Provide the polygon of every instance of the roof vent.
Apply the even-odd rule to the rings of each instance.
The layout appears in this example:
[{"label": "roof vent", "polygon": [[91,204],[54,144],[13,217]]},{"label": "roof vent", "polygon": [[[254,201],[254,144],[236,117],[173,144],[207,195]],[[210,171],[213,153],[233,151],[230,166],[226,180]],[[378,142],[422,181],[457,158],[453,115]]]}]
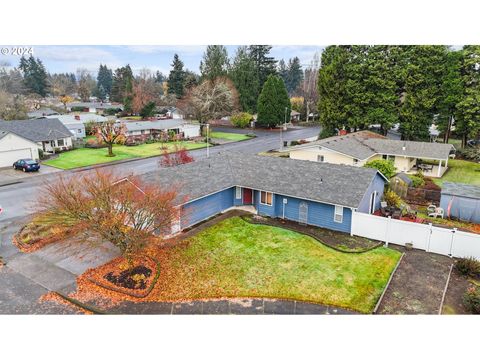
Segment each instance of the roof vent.
[{"label": "roof vent", "polygon": [[80,120],[80,115],[75,115],[75,120]]},{"label": "roof vent", "polygon": [[403,151],[406,151],[406,144],[405,142],[402,148]]},{"label": "roof vent", "polygon": [[323,179],[321,177],[320,179],[320,183],[322,184],[323,183]]}]

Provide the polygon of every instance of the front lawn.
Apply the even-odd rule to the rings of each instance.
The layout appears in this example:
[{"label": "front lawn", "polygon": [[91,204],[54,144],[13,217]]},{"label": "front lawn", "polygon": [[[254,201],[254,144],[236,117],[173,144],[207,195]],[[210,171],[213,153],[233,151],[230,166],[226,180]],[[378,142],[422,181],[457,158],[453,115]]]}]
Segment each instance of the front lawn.
[{"label": "front lawn", "polygon": [[222,221],[198,233],[176,246],[163,248],[154,252],[161,267],[158,282],[146,300],[151,301],[173,301],[212,298],[233,297],[254,297],[285,298],[319,303],[342,307],[365,313],[372,311],[387,282],[390,275],[400,257],[400,253],[394,250],[382,247],[360,254],[349,254],[340,252],[327,247],[310,237],[293,231],[275,227],[248,223],[239,217],[234,217]]},{"label": "front lawn", "polygon": [[436,179],[432,179],[437,185],[442,186],[443,182],[447,181],[450,182],[455,182],[475,185],[480,186],[480,164],[469,161],[462,160],[450,159],[448,162],[448,168],[449,168],[442,178]]},{"label": "front lawn", "polygon": [[[136,146],[114,145],[113,151],[116,156],[112,157],[107,156],[108,152],[107,148],[94,149],[90,148],[81,148],[61,153],[57,158],[43,162],[46,166],[47,165],[62,169],[69,169],[121,160],[133,158],[138,158],[159,155],[161,155],[163,150],[161,150],[162,143],[156,142],[158,143],[144,144]],[[175,143],[180,147],[184,147],[188,150],[191,150],[205,147],[206,143],[198,143],[186,141],[182,141],[174,143],[164,143],[162,144],[168,146],[169,151],[173,151]]]},{"label": "front lawn", "polygon": [[211,132],[209,135],[210,138],[214,138],[223,139],[234,141],[241,141],[251,139],[251,136],[249,136],[245,134],[236,133],[220,132]]}]

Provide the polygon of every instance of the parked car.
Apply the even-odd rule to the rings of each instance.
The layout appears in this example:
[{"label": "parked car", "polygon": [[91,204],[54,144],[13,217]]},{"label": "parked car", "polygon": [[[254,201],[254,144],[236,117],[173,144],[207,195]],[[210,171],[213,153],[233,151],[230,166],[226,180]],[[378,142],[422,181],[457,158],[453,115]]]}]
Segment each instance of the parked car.
[{"label": "parked car", "polygon": [[480,139],[471,139],[473,140],[468,140],[467,142],[467,146],[473,147],[480,146]]},{"label": "parked car", "polygon": [[30,159],[20,159],[13,164],[13,168],[16,170],[21,170],[24,172],[37,171],[40,169],[40,165],[36,160]]}]

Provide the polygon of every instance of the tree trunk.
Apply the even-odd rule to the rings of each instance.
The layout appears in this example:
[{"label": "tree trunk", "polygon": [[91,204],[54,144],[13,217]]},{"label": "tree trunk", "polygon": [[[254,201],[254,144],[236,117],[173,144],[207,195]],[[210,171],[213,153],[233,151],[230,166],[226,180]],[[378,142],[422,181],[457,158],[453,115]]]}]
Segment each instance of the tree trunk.
[{"label": "tree trunk", "polygon": [[108,144],[108,155],[109,157],[113,157],[114,156],[113,151],[113,144],[109,143],[111,144]]},{"label": "tree trunk", "polygon": [[462,135],[462,148],[465,148],[466,147],[467,139],[467,134],[465,133],[463,134]]}]

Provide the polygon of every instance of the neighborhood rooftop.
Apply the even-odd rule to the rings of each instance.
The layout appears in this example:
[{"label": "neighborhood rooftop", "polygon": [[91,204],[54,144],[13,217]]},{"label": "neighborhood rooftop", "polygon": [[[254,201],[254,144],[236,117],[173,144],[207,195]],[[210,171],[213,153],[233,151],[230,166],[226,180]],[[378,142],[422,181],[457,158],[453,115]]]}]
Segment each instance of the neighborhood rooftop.
[{"label": "neighborhood rooftop", "polygon": [[319,140],[306,144],[298,146],[294,148],[306,148],[314,146],[320,146],[349,156],[360,160],[364,160],[376,154],[383,154],[431,159],[447,159],[451,151],[455,149],[451,144],[397,140],[392,140],[370,131],[366,130],[340,136],[336,136]]},{"label": "neighborhood rooftop", "polygon": [[39,118],[41,119],[27,120],[9,120],[11,121],[0,120],[0,130],[11,132],[34,142],[48,141],[71,137],[70,131],[56,118]]},{"label": "neighborhood rooftop", "polygon": [[147,129],[153,130],[151,129],[159,130],[172,129],[170,128],[180,127],[188,124],[183,120],[179,120],[170,119],[166,120],[134,121],[136,122],[128,121],[121,121],[125,124],[128,131],[149,130]]},{"label": "neighborhood rooftop", "polygon": [[448,182],[444,182],[442,186],[442,195],[445,194],[456,196],[466,197],[476,199],[480,199],[480,187],[472,185],[459,183]]},{"label": "neighborhood rooftop", "polygon": [[233,186],[238,186],[271,192],[278,194],[353,208],[357,208],[377,173],[376,169],[364,168],[355,168],[347,166],[313,162],[235,153],[230,152],[215,155],[209,158],[192,163],[170,168],[165,168],[143,175],[142,179],[148,183],[155,184],[168,188],[174,185],[178,186],[179,198],[187,197],[187,202],[203,197]]},{"label": "neighborhood rooftop", "polygon": [[73,102],[68,104],[68,107],[72,108],[73,107],[95,108],[100,109],[107,109],[112,108],[119,109],[123,109],[123,105],[121,104],[114,104],[98,102]]}]

